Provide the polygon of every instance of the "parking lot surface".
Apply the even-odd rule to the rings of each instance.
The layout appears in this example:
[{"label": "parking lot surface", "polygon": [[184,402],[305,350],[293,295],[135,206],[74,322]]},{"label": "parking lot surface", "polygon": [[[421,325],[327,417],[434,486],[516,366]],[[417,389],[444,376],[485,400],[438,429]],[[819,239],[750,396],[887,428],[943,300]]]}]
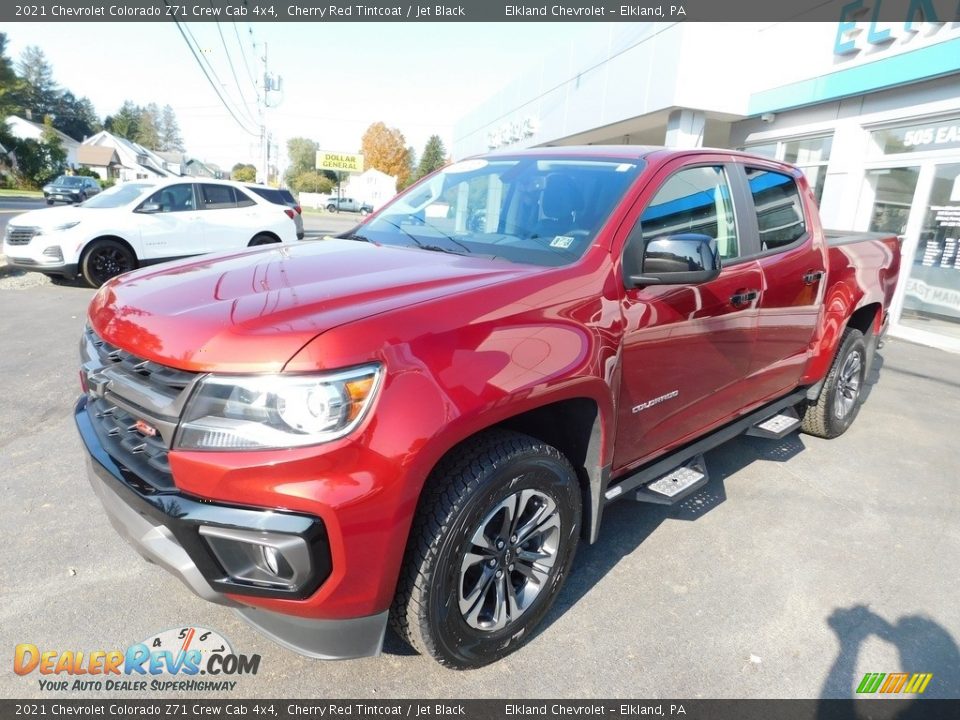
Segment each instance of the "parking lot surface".
[{"label": "parking lot surface", "polygon": [[496,664],[474,672],[451,672],[412,652],[390,634],[382,657],[334,663],[306,659],[271,643],[227,609],[200,601],[164,571],[146,563],[116,535],[84,477],[83,455],[70,414],[78,392],[77,346],[91,289],[47,284],[0,289],[0,377],[5,396],[0,412],[0,528],[0,644],[9,664],[0,677],[0,697],[140,697],[140,693],[42,692],[36,672],[22,678],[9,670],[14,647],[21,642],[59,651],[124,649],[165,629],[195,626],[218,630],[241,653],[262,655],[258,674],[239,678],[231,697],[457,698],[476,697],[850,697],[865,672],[929,672],[935,675],[924,696],[960,697],[960,608],[957,603],[957,569],[960,565],[960,495],[957,491],[957,430],[960,401],[960,363],[957,356],[893,340],[882,350],[865,407],[849,432],[832,442],[795,434],[779,441],[742,437],[707,455],[711,484],[679,507],[661,508],[625,500],[608,510],[598,544],[580,548],[573,573],[546,623],[527,647]]}]

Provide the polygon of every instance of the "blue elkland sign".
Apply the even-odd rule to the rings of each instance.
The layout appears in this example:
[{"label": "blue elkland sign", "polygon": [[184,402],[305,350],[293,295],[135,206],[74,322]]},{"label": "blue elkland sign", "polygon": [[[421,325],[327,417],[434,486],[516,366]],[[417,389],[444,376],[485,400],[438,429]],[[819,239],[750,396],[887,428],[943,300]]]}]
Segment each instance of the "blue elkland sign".
[{"label": "blue elkland sign", "polygon": [[[902,24],[878,23],[884,0],[878,0],[872,5],[864,0],[854,0],[842,6],[833,52],[837,55],[851,55],[862,51],[864,43],[871,46],[881,46],[891,43],[900,36],[909,37],[919,32],[923,23],[936,23],[953,20],[960,20],[960,4],[953,8],[944,8],[938,12],[935,0],[910,0]],[[865,35],[857,21],[860,18],[870,18]],[[942,5],[951,0],[936,0]]]}]

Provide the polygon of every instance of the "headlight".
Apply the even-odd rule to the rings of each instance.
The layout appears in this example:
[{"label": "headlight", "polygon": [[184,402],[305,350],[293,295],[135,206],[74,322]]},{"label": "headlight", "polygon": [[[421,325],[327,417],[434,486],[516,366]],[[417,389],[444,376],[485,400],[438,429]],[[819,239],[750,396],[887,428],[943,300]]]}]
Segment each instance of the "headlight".
[{"label": "headlight", "polygon": [[346,435],[360,423],[375,397],[382,375],[382,368],[376,364],[325,374],[241,376],[228,377],[212,375],[203,379],[188,402],[176,442],[177,447],[184,449],[236,450],[296,447],[326,442]]},{"label": "headlight", "polygon": [[73,221],[49,228],[41,228],[37,230],[36,234],[39,235],[47,233],[67,230],[79,225],[80,221]]}]

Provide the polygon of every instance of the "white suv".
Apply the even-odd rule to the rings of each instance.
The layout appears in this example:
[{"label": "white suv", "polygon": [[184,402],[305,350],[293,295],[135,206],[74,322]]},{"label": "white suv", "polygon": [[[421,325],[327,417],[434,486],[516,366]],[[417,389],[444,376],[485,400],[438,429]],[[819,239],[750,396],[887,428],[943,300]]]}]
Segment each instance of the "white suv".
[{"label": "white suv", "polygon": [[2,249],[10,266],[71,279],[80,274],[91,287],[98,287],[111,277],[138,267],[183,257],[269,243],[296,242],[296,229],[291,209],[272,204],[238,183],[194,178],[177,178],[163,181],[133,181],[118,185],[76,206],[31,211],[15,217],[7,224]]}]

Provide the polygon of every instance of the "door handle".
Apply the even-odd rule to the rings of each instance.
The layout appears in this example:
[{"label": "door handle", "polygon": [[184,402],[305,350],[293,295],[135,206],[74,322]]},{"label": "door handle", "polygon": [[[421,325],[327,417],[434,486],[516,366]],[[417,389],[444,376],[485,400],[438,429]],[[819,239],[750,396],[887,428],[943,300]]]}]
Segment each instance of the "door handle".
[{"label": "door handle", "polygon": [[824,271],[815,271],[811,270],[806,273],[802,276],[802,279],[805,284],[810,285],[817,283],[823,276],[825,274]]},{"label": "door handle", "polygon": [[759,297],[759,290],[743,290],[731,296],[730,300],[731,304],[738,307],[745,306],[751,303],[751,302]]}]

